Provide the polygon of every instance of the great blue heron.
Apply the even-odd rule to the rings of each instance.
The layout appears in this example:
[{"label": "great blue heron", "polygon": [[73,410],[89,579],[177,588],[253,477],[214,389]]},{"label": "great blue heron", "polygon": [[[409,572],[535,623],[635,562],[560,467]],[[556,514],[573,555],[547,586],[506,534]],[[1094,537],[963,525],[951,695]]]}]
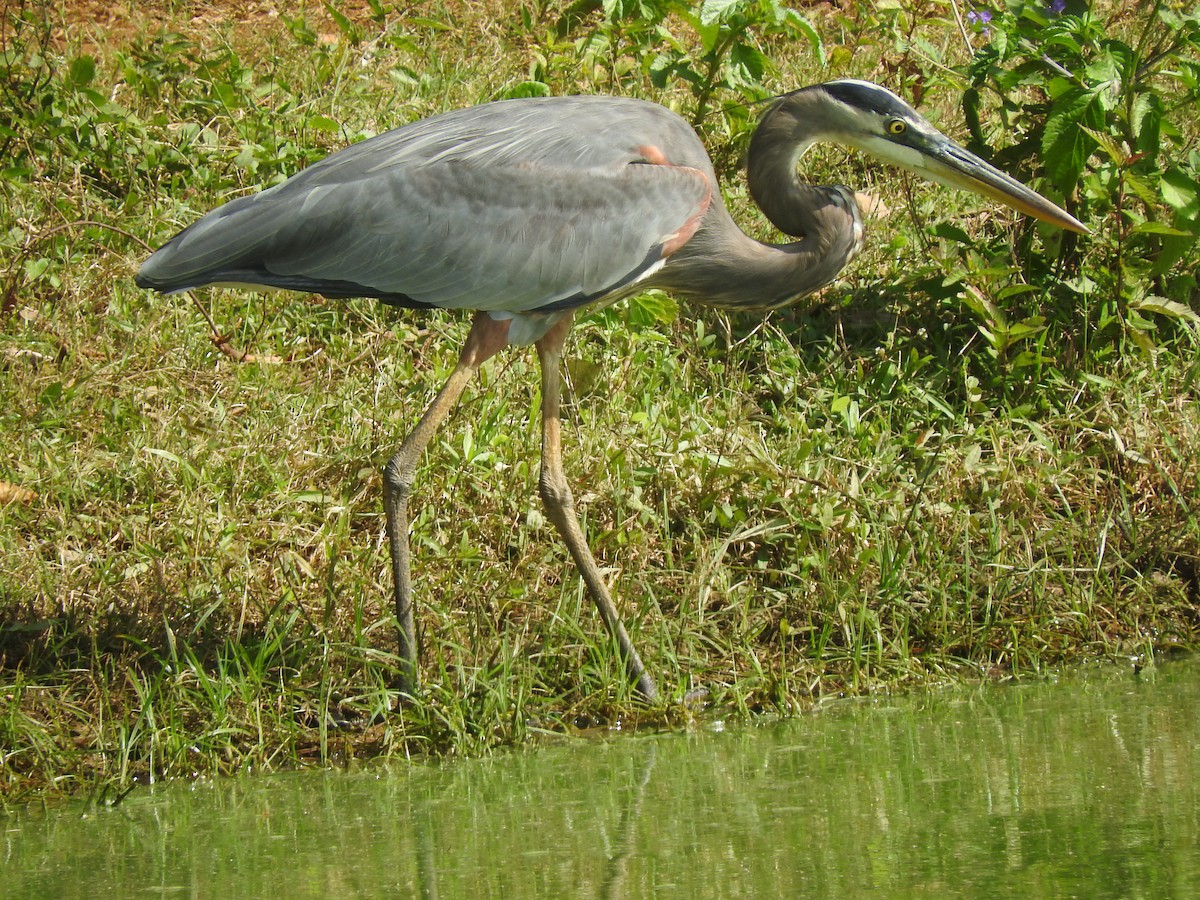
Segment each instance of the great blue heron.
[{"label": "great blue heron", "polygon": [[1067,212],[948,140],[894,93],[868,82],[843,80],[799,89],[780,98],[766,111],[749,146],[747,184],[768,220],[796,241],[774,245],[753,240],[738,228],[723,205],[716,175],[701,140],[681,117],[653,102],[610,97],[535,98],[495,102],[423,119],[336,152],[277,186],[215,208],[154,253],[139,269],[137,285],[169,293],[210,285],[295,289],[334,298],[373,297],[401,307],[475,310],[474,320],[455,369],[384,470],[385,506],[400,637],[401,689],[412,694],[417,688],[418,650],[414,629],[408,536],[408,502],[418,459],[480,365],[506,346],[535,344],[542,372],[541,496],[642,696],[654,700],[658,690],[633,646],[579,525],[560,459],[560,355],[576,309],[656,288],[705,304],[736,310],[770,310],[789,305],[832,281],[863,245],[863,227],[854,192],[843,186],[810,186],[799,179],[796,162],[812,142],[826,140],[850,146],[939,182],[986,195],[1038,219],[1081,233],[1088,229]]}]

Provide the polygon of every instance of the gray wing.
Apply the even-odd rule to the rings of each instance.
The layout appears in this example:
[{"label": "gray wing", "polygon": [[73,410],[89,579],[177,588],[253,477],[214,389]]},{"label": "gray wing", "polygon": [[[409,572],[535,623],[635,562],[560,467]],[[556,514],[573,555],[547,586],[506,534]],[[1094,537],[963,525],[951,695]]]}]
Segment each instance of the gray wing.
[{"label": "gray wing", "polygon": [[375,296],[401,304],[511,312],[564,309],[615,293],[661,265],[668,244],[704,213],[716,181],[701,144],[686,123],[658,105],[614,98],[560,98],[493,103],[424,120],[340,151],[276,187],[215,209],[154,254],[139,271],[138,284],[163,290],[180,290],[205,284],[236,283],[315,291],[331,296]]}]

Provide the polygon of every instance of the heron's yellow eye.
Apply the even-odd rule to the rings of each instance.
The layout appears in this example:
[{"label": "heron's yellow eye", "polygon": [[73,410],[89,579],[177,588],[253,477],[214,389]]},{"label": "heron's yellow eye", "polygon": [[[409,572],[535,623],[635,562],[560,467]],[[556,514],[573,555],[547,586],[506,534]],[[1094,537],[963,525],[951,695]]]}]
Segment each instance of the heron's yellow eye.
[{"label": "heron's yellow eye", "polygon": [[893,135],[898,135],[903,133],[907,130],[907,126],[906,122],[900,119],[891,119],[886,126],[888,132]]}]

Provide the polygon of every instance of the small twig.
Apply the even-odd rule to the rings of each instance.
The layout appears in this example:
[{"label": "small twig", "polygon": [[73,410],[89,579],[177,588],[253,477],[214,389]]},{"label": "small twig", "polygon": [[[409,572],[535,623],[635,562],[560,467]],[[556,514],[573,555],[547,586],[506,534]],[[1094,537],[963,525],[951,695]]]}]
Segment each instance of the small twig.
[{"label": "small twig", "polygon": [[125,229],[108,223],[95,220],[83,219],[64,223],[52,227],[42,232],[27,243],[27,247],[33,246],[58,233],[80,227],[93,227],[105,229],[121,234],[139,244],[148,252],[152,252],[153,248],[140,237]]},{"label": "small twig", "polygon": [[[221,353],[237,362],[267,364],[280,364],[285,361],[282,357],[266,354],[257,354],[244,350],[238,350],[230,345],[228,336],[217,334],[214,329],[211,339],[213,344]],[[187,292],[194,302],[195,299],[191,292]]]}]

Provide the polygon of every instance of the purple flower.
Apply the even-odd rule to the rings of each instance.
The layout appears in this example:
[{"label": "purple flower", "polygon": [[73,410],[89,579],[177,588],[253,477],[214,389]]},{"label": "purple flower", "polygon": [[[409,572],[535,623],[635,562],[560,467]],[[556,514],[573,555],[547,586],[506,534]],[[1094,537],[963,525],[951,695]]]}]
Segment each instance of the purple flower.
[{"label": "purple flower", "polygon": [[971,10],[967,12],[966,17],[967,22],[974,28],[975,32],[986,39],[991,31],[986,24],[992,21],[993,14],[991,10],[985,8],[977,10]]},{"label": "purple flower", "polygon": [[1047,12],[1057,15],[1063,13],[1066,7],[1066,0],[1051,0],[1047,8]]}]

